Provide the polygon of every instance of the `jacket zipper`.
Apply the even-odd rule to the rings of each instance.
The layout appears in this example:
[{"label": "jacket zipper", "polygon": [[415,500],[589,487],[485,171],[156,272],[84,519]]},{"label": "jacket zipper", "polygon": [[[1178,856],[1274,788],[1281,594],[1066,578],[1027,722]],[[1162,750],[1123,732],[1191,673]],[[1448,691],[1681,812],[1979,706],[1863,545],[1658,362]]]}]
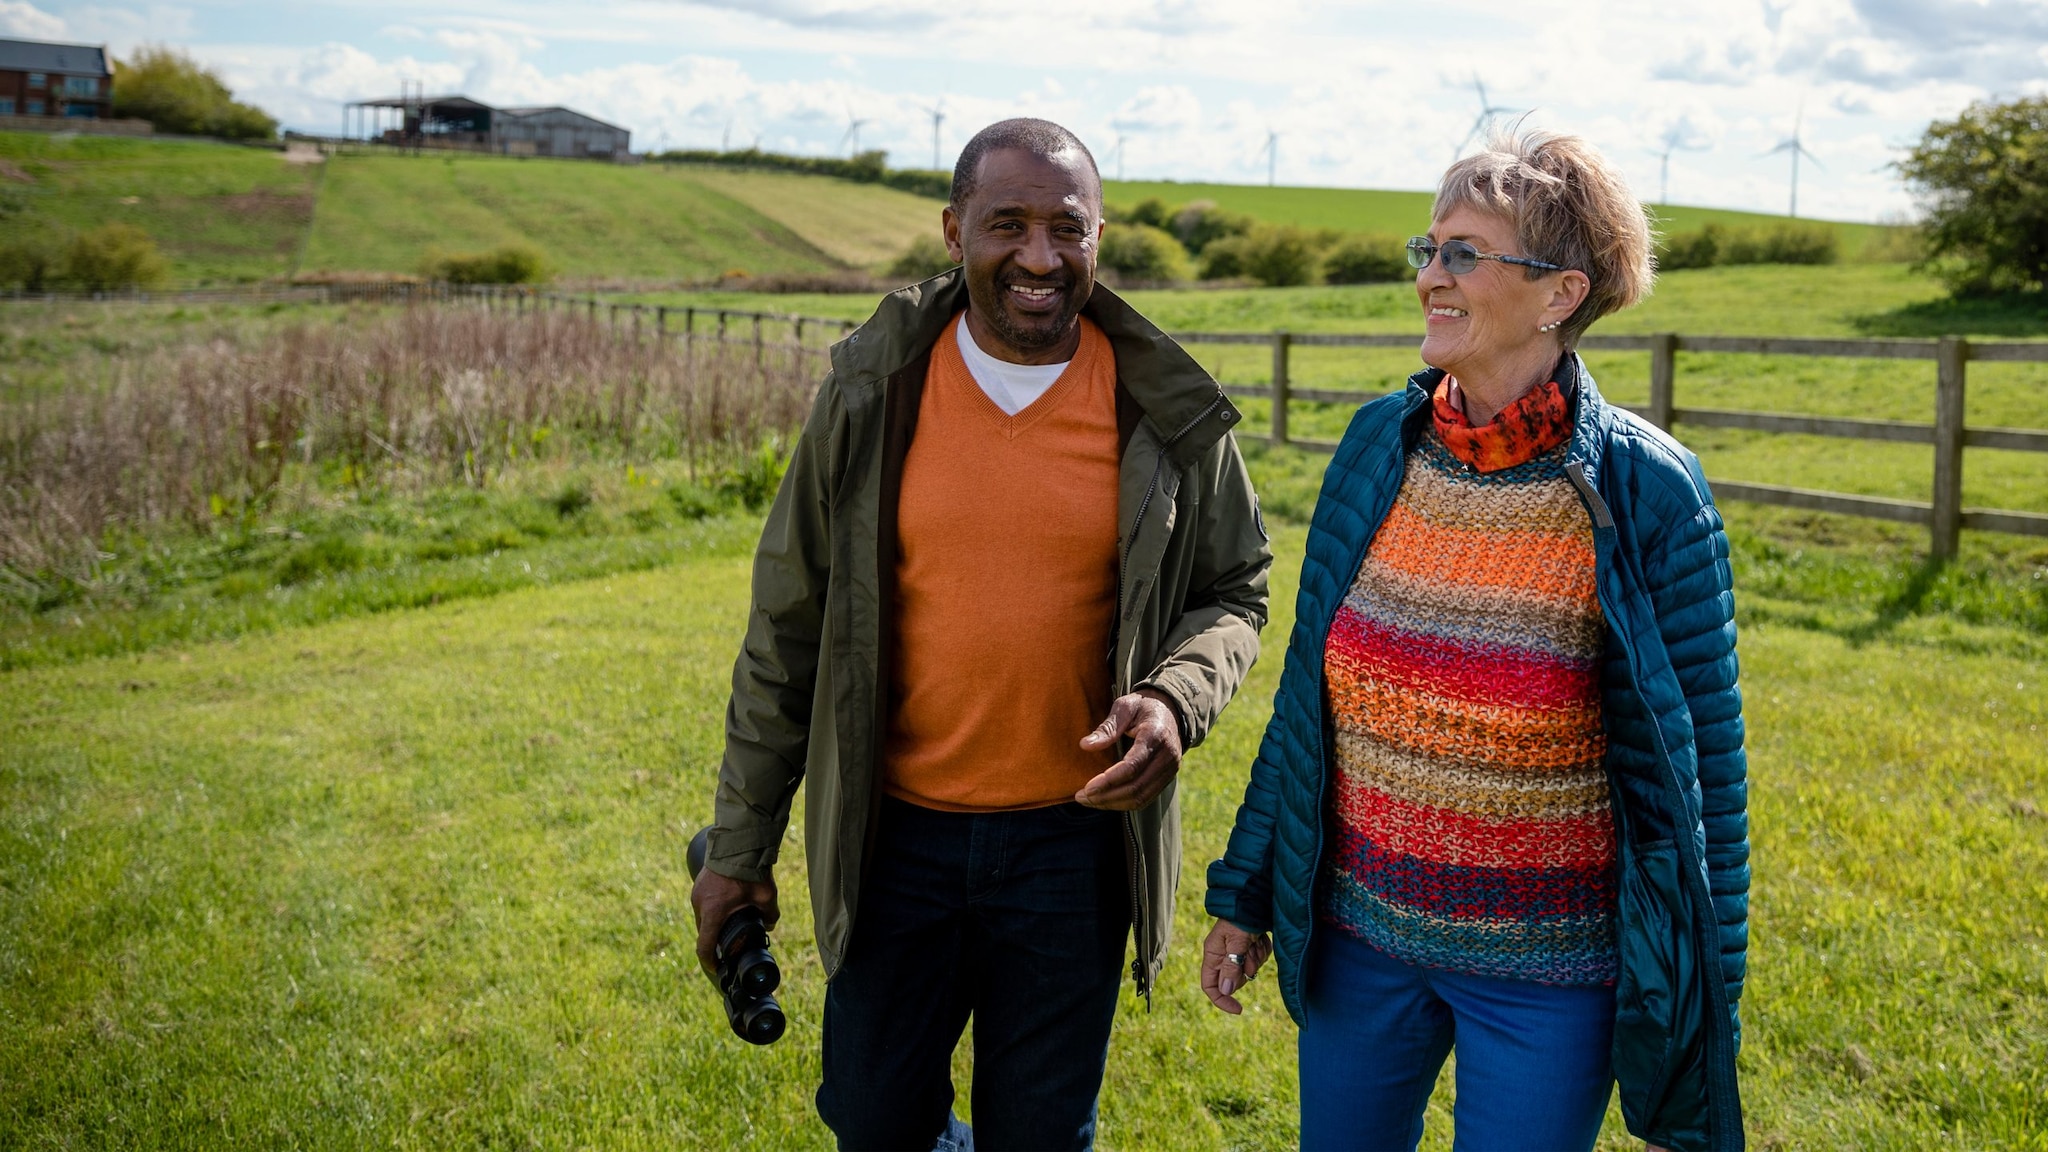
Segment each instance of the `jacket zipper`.
[{"label": "jacket zipper", "polygon": [[[1220,387],[1211,402],[1162,444],[1155,461],[1155,467],[1125,543],[1119,565],[1116,610],[1107,657],[1114,663],[1124,616],[1124,586],[1131,553],[1154,495],[1168,455],[1173,446],[1213,413],[1226,399]],[[1143,924],[1139,877],[1142,855],[1132,814],[1126,811],[1123,816],[1128,858],[1127,875],[1129,880],[1130,912],[1134,944],[1132,975],[1138,991],[1146,999],[1148,1013],[1152,1004],[1151,981],[1147,973],[1149,954]]]}]

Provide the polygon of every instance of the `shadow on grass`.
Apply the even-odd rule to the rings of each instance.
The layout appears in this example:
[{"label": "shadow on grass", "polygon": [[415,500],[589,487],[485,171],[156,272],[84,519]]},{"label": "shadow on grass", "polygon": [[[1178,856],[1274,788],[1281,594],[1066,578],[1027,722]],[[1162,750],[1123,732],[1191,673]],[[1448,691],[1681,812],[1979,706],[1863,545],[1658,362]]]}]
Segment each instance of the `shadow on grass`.
[{"label": "shadow on grass", "polygon": [[2010,293],[2002,295],[1947,297],[1905,305],[1889,311],[1856,317],[1851,321],[1865,336],[1924,338],[1954,335],[2006,338],[2029,338],[2048,337],[2048,293]]},{"label": "shadow on grass", "polygon": [[1866,621],[1839,630],[1839,634],[1851,643],[1859,646],[1885,637],[1893,632],[1906,620],[1929,610],[1929,601],[1947,565],[1947,561],[1928,559],[1915,565],[1905,584],[1881,599],[1873,615]]}]

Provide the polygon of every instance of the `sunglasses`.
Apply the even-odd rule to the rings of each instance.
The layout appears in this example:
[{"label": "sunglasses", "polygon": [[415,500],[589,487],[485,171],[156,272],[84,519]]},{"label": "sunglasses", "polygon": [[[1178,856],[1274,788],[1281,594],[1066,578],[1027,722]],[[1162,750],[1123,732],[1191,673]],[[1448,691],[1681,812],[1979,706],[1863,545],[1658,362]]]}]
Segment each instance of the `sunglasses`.
[{"label": "sunglasses", "polygon": [[1487,260],[1553,271],[1564,271],[1563,266],[1528,258],[1479,252],[1471,243],[1460,240],[1451,240],[1439,245],[1424,236],[1414,236],[1407,241],[1406,250],[1409,264],[1418,271],[1426,268],[1441,253],[1443,269],[1454,276],[1468,274],[1475,270],[1480,261]]}]

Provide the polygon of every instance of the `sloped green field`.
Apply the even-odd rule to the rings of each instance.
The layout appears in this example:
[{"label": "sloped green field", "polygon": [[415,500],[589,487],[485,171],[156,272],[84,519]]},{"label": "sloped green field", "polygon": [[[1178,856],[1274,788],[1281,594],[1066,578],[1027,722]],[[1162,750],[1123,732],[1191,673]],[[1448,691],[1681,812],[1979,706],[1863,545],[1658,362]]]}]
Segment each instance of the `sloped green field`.
[{"label": "sloped green field", "polygon": [[131,223],[149,233],[172,264],[172,278],[182,283],[234,282],[286,276],[311,218],[320,166],[287,163],[276,150],[208,142],[0,131],[0,238],[16,230],[41,230],[69,234],[112,221]]},{"label": "sloped green field", "polygon": [[844,265],[782,223],[705,184],[659,167],[484,156],[425,155],[421,156],[342,156],[331,160],[300,271],[416,272],[428,250],[473,251],[516,242],[538,247],[555,273],[577,279],[705,280],[740,272],[749,275],[827,272]]}]

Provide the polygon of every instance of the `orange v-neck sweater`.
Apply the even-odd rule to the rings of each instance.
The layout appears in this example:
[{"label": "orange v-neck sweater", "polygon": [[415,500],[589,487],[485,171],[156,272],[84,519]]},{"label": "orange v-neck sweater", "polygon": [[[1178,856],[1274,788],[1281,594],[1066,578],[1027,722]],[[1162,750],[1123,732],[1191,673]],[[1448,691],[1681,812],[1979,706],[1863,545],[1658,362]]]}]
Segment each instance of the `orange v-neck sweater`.
[{"label": "orange v-neck sweater", "polygon": [[1108,654],[1117,580],[1118,437],[1113,349],[1100,328],[1083,318],[1080,348],[1062,376],[1037,400],[1011,417],[978,387],[960,354],[956,319],[934,346],[912,442],[903,466],[899,504],[890,721],[884,756],[884,786],[891,796],[927,807],[955,811],[1014,810],[1062,803],[1116,759],[1112,752],[1084,753],[1077,743],[1107,715],[1111,688]]}]

